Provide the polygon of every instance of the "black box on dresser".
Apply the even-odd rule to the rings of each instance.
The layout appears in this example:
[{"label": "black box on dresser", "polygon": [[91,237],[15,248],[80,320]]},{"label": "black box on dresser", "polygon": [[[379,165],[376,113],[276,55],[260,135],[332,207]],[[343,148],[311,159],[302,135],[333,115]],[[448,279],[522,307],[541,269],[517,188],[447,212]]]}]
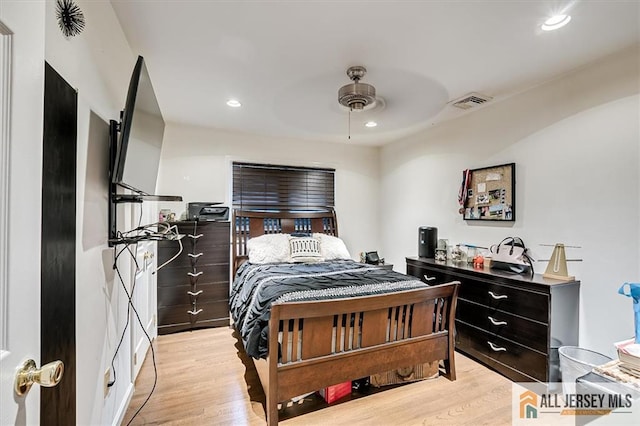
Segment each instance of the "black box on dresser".
[{"label": "black box on dresser", "polygon": [[[208,221],[183,221],[170,223],[177,226],[179,234],[184,235],[182,239],[183,251],[177,258],[158,271],[157,284],[158,290],[158,334],[166,334],[200,328],[224,326],[229,325],[230,227],[229,222]],[[179,250],[179,241],[159,241],[158,246],[158,265],[162,264],[177,254]]]},{"label": "black box on dresser", "polygon": [[455,341],[456,349],[499,372],[513,381],[524,382],[530,381],[549,382],[559,382],[559,369],[558,346],[578,345],[579,307],[579,281],[564,281],[544,278],[540,275],[523,275],[474,267],[465,263],[441,262],[426,258],[407,257],[407,274],[412,275],[431,285],[454,281],[461,281],[456,313],[456,332]]}]

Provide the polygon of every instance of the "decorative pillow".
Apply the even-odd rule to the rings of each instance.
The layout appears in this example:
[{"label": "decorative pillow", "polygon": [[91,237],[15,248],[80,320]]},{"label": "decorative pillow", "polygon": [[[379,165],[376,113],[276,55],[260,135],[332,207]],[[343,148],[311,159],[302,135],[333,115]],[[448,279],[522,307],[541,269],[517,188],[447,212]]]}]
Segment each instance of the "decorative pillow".
[{"label": "decorative pillow", "polygon": [[340,238],[325,234],[319,233],[314,233],[313,237],[320,239],[321,255],[325,260],[340,259],[351,259],[351,256],[344,242]]},{"label": "decorative pillow", "polygon": [[247,252],[250,263],[259,264],[288,262],[290,261],[289,236],[288,234],[266,234],[261,236],[252,238],[247,242]]},{"label": "decorative pillow", "polygon": [[292,262],[320,262],[324,260],[321,255],[320,246],[320,242],[317,238],[309,237],[290,237],[289,239],[290,257]]}]

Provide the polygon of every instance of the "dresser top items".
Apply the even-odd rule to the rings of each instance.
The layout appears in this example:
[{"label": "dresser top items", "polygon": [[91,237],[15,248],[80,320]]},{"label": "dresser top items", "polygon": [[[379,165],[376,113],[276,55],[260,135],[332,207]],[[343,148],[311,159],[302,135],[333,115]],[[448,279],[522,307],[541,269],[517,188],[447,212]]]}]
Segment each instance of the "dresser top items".
[{"label": "dresser top items", "polygon": [[511,273],[506,271],[479,267],[475,267],[471,264],[465,262],[441,261],[437,261],[431,258],[412,256],[406,258],[407,262],[414,262],[426,267],[431,266],[438,269],[453,272],[458,274],[462,273],[467,274],[475,278],[483,278],[492,280],[501,279],[508,280],[510,284],[517,283],[521,283],[528,286],[534,286],[553,287],[576,283],[579,280],[563,280],[547,278],[540,274],[534,274],[533,277],[529,274],[525,274]]}]

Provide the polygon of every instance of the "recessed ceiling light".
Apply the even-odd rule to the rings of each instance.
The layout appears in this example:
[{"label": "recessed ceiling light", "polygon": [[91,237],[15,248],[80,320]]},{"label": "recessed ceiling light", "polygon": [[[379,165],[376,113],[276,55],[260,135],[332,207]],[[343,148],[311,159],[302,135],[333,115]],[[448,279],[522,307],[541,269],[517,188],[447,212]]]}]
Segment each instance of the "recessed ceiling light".
[{"label": "recessed ceiling light", "polygon": [[372,128],[377,126],[377,122],[373,121],[368,121],[370,122],[365,123],[365,126],[369,128]]},{"label": "recessed ceiling light", "polygon": [[241,103],[237,100],[233,99],[231,99],[226,102],[226,104],[229,106],[235,108],[241,107]]},{"label": "recessed ceiling light", "polygon": [[541,29],[545,31],[550,31],[558,29],[568,24],[572,20],[570,15],[559,14],[561,15],[556,15],[548,19],[542,24]]}]

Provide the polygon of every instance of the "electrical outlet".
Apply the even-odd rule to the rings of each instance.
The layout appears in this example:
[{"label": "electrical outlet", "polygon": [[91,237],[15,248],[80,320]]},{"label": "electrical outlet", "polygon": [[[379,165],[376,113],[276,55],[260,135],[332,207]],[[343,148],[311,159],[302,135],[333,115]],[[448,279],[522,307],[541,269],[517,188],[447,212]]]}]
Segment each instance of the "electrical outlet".
[{"label": "electrical outlet", "polygon": [[104,375],[104,395],[105,399],[108,395],[108,391],[109,389],[108,385],[110,381],[110,368],[107,368]]},{"label": "electrical outlet", "polygon": [[134,353],[133,357],[133,361],[134,365],[137,365],[137,353]]}]

